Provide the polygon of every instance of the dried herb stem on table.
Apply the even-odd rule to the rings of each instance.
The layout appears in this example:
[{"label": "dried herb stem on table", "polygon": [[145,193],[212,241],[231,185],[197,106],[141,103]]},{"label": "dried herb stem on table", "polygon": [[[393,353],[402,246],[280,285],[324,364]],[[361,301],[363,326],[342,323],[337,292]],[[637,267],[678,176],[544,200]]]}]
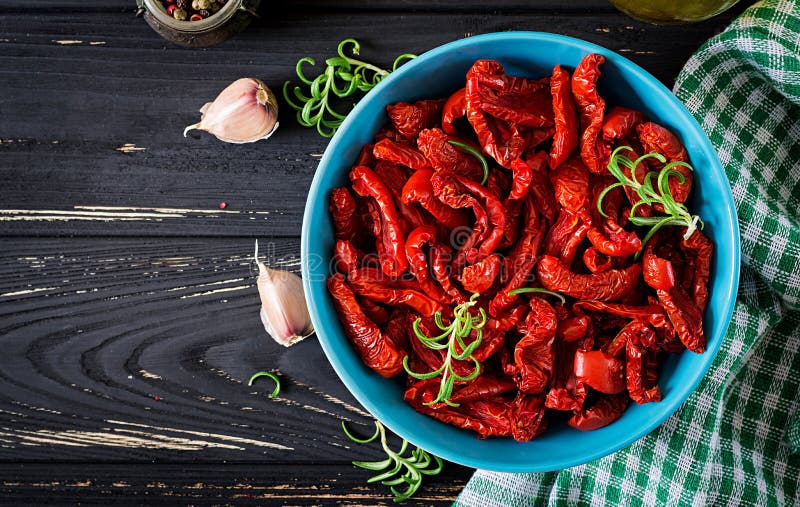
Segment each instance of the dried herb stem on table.
[{"label": "dried herb stem on table", "polygon": [[[467,302],[457,305],[454,309],[454,314],[451,322],[448,326],[443,323],[441,312],[436,312],[434,319],[438,328],[444,332],[437,336],[429,337],[420,329],[421,317],[414,320],[413,329],[416,338],[425,346],[433,350],[447,350],[446,354],[441,367],[429,373],[417,373],[412,371],[408,363],[408,356],[404,356],[403,363],[405,371],[411,376],[419,380],[429,379],[441,376],[440,389],[435,399],[423,404],[430,405],[442,403],[455,407],[460,405],[449,400],[454,388],[455,381],[467,382],[474,379],[480,374],[481,368],[480,363],[471,355],[482,343],[483,330],[488,318],[484,309],[480,307],[478,315],[474,315],[470,312],[470,308],[476,305],[479,294],[475,293]],[[472,372],[465,376],[460,376],[453,371],[452,360],[472,360],[475,366]],[[476,336],[470,344],[466,345],[464,339],[470,336],[474,329]]]},{"label": "dried herb stem on table", "polygon": [[346,116],[336,111],[331,103],[335,97],[342,98],[348,97],[359,91],[364,92],[368,91],[378,84],[381,80],[395,70],[404,60],[413,58],[417,55],[405,53],[397,57],[390,70],[383,69],[372,64],[345,55],[347,46],[351,45],[350,51],[351,55],[359,55],[360,45],[355,39],[349,38],[340,42],[337,48],[338,56],[325,60],[326,68],[320,75],[311,80],[303,73],[303,65],[307,63],[313,66],[317,64],[312,57],[304,57],[297,62],[296,71],[299,80],[309,88],[305,91],[299,84],[290,90],[290,82],[286,81],[283,88],[284,98],[288,105],[297,111],[297,122],[306,127],[315,127],[322,137],[332,137]]},{"label": "dried herb stem on table", "polygon": [[[342,428],[347,437],[353,441],[362,444],[371,443],[380,437],[380,442],[384,451],[388,455],[385,460],[371,462],[361,461],[352,461],[355,466],[380,473],[368,479],[368,483],[380,482],[389,487],[394,496],[393,501],[398,502],[405,501],[415,494],[421,485],[424,475],[435,475],[441,472],[444,464],[439,457],[432,455],[417,446],[408,456],[403,456],[407,450],[409,443],[404,438],[399,450],[395,452],[388,446],[385,428],[379,421],[375,421],[376,431],[372,436],[366,439],[359,439],[353,436],[342,420]],[[405,490],[397,487],[406,484]]]},{"label": "dried herb stem on table", "polygon": [[269,398],[275,398],[279,394],[281,387],[280,380],[277,375],[271,372],[265,371],[261,371],[256,373],[251,376],[248,382],[248,386],[252,386],[257,379],[261,377],[267,377],[272,379],[275,383],[275,387],[273,391],[269,394]]}]

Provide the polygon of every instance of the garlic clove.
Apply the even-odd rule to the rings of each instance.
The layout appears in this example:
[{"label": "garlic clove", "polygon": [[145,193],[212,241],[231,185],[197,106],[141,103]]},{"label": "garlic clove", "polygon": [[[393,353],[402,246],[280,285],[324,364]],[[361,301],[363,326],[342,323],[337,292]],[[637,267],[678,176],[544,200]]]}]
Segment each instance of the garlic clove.
[{"label": "garlic clove", "polygon": [[253,142],[270,137],[278,128],[278,104],[275,95],[262,81],[254,78],[241,78],[231,84],[221,92],[213,102],[207,103],[200,109],[201,121],[184,129],[184,137],[189,130],[197,129],[207,131],[223,141],[238,144]]},{"label": "garlic clove", "polygon": [[287,271],[272,269],[258,261],[257,254],[258,245],[256,241],[256,261],[259,273],[257,280],[257,286],[262,304],[260,312],[260,316],[265,329],[275,341],[287,347],[311,335],[314,331],[304,296],[301,278],[295,274]]}]

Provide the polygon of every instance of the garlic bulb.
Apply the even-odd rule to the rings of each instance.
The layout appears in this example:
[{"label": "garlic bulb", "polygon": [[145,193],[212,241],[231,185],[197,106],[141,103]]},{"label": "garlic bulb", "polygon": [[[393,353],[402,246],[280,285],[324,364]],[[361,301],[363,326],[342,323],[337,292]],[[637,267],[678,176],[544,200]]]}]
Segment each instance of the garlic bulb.
[{"label": "garlic bulb", "polygon": [[197,129],[209,132],[224,142],[243,144],[269,138],[278,127],[278,104],[275,95],[262,81],[254,78],[241,78],[232,83],[219,94],[213,102],[207,103],[199,110],[202,114],[200,122],[186,127],[184,131],[184,138],[189,130]]},{"label": "garlic bulb", "polygon": [[256,240],[255,260],[258,266],[259,274],[257,280],[257,286],[262,304],[260,312],[260,317],[265,328],[275,341],[287,347],[311,335],[314,331],[304,296],[301,278],[295,274],[287,271],[272,269],[258,261],[258,244]]}]

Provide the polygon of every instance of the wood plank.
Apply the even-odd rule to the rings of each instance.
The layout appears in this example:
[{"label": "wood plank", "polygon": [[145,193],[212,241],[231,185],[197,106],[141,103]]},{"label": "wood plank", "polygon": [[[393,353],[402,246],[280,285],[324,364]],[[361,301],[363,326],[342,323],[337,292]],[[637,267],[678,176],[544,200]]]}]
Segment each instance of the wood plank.
[{"label": "wood plank", "polygon": [[[198,465],[142,464],[90,464],[58,463],[26,464],[0,464],[0,505],[32,504],[37,505],[50,504],[56,499],[62,505],[89,504],[109,505],[113,502],[142,503],[149,505],[229,505],[247,503],[269,506],[318,505],[362,505],[391,504],[386,486],[365,483],[370,474],[347,463],[299,463]],[[408,506],[449,506],[464,485],[472,470],[448,463],[440,475],[426,478],[416,496],[402,504]]]},{"label": "wood plank", "polygon": [[[387,65],[399,51],[419,53],[467,35],[504,30],[545,30],[584,38],[623,53],[670,85],[685,59],[708,37],[727,23],[732,13],[698,25],[659,27],[641,24],[608,9],[594,15],[553,13],[493,15],[474,13],[412,12],[399,13],[294,10],[285,5],[280,16],[270,17],[220,47],[201,51],[184,50],[165,42],[129,12],[8,13],[0,17],[0,119],[0,235],[125,236],[298,236],[305,197],[319,157],[327,142],[311,130],[298,127],[289,108],[281,108],[281,128],[269,141],[240,146],[226,145],[207,135],[183,139],[182,127],[197,120],[196,109],[235,78],[248,75],[263,77],[275,90],[294,75],[294,63],[305,54],[324,59],[344,36],[355,36],[364,42],[363,58]],[[224,214],[216,208],[222,200],[230,204]],[[389,32],[384,26],[403,27]]]},{"label": "wood plank", "polygon": [[[0,257],[0,348],[5,354],[0,366],[0,460],[107,460],[236,461],[349,460],[355,453],[339,425],[343,419],[358,427],[372,420],[336,377],[314,336],[287,349],[268,338],[258,318],[259,303],[251,260],[252,239],[217,239],[189,240],[140,238],[132,239],[6,239]],[[261,245],[262,256],[273,266],[299,270],[298,243],[294,238]],[[265,396],[272,388],[269,382],[249,388],[244,384],[256,370],[278,371],[284,387],[276,400]],[[358,455],[376,459],[380,454],[370,446],[359,446]]]},{"label": "wood plank", "polygon": [[[470,11],[487,12],[500,10],[507,11],[511,10],[529,12],[578,11],[585,15],[597,11],[612,11],[613,7],[608,3],[597,0],[539,0],[535,2],[528,2],[517,0],[490,1],[468,0],[375,0],[371,1],[357,0],[345,0],[333,2],[329,0],[298,0],[294,1],[277,1],[263,2],[259,12],[263,14],[276,14],[290,11],[319,12],[342,11],[380,12],[391,11],[438,11],[459,12]],[[125,0],[106,0],[102,3],[97,1],[89,3],[81,0],[6,0],[1,8],[7,12],[19,12],[43,10],[66,12],[107,12],[113,10],[134,10],[133,4]]]}]

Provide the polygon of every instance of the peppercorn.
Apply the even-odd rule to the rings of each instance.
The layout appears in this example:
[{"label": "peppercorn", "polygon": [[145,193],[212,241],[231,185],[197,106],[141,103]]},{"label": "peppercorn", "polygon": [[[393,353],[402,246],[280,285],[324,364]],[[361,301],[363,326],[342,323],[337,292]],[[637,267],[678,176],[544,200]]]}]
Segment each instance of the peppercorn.
[{"label": "peppercorn", "polygon": [[207,18],[219,11],[222,6],[228,0],[161,0],[162,5],[167,13],[167,14],[176,19],[182,21],[187,20],[196,21]]}]

